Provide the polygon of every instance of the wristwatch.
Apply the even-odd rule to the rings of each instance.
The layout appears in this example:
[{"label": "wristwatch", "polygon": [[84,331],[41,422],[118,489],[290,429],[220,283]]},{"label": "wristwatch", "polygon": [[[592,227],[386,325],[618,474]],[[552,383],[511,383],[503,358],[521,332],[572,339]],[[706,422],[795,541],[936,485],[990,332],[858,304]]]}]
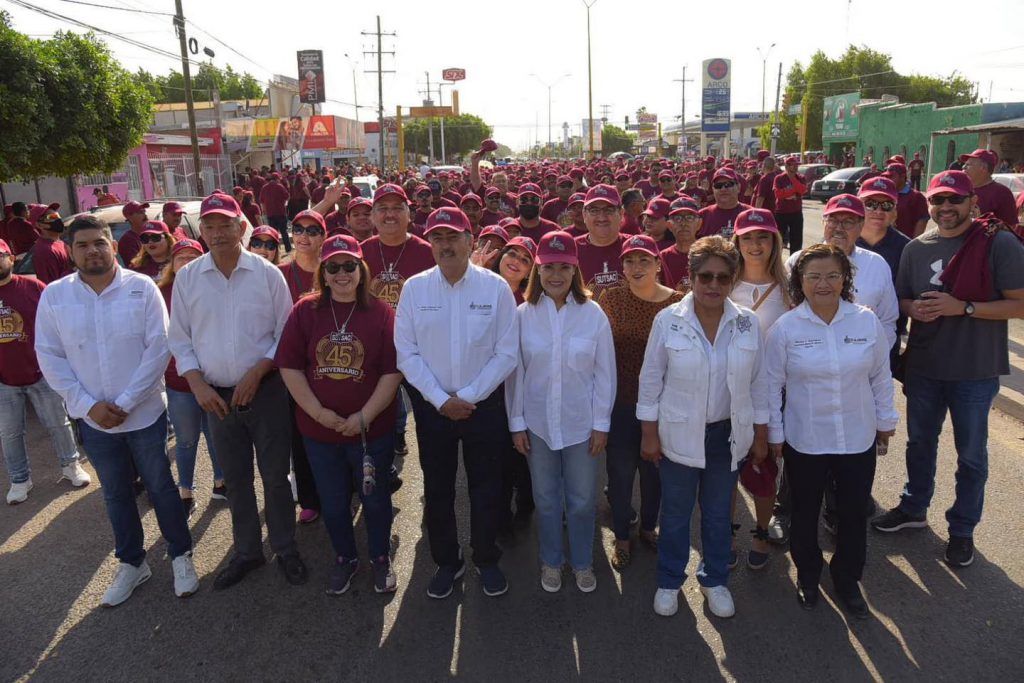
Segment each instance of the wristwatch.
[{"label": "wristwatch", "polygon": [[965,316],[969,317],[973,316],[975,311],[975,307],[973,303],[968,301],[969,302],[965,302],[964,313]]}]

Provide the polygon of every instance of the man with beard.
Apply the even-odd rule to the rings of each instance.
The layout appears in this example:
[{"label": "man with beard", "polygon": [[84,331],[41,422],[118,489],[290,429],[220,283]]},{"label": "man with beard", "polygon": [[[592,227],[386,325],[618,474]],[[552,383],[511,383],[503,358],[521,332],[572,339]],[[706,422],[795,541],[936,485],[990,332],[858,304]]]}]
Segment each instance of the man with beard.
[{"label": "man with beard", "polygon": [[134,201],[129,201],[122,209],[122,213],[129,224],[129,230],[124,233],[118,242],[117,252],[120,256],[124,264],[129,264],[139,252],[142,247],[140,236],[145,229],[147,218],[146,210],[150,207],[149,203],[141,203]]},{"label": "man with beard", "polygon": [[662,169],[661,162],[655,161],[650,165],[648,178],[638,181],[633,187],[641,192],[644,199],[644,203],[655,196],[659,191],[659,181],[658,179]]},{"label": "man with beard", "polygon": [[497,225],[499,221],[507,216],[500,211],[500,203],[502,195],[502,191],[496,187],[489,187],[485,193],[485,207],[481,217],[480,223],[482,227],[487,227],[493,225]]},{"label": "man with beard", "polygon": [[583,281],[592,293],[593,300],[598,301],[605,290],[622,285],[621,247],[625,239],[620,233],[622,217],[621,198],[613,185],[599,184],[589,190],[584,201],[584,220],[588,231],[587,235],[576,238],[579,263]]},{"label": "man with beard", "polygon": [[[907,169],[905,165],[898,162],[888,164],[885,175],[895,184],[898,194],[896,228],[907,237],[912,239],[925,231],[929,218],[928,204],[923,194],[911,187],[907,180]],[[861,188],[865,187],[870,181],[861,181]]]},{"label": "man with beard", "polygon": [[55,203],[48,205],[36,205],[31,209],[30,218],[40,235],[31,249],[34,274],[42,282],[47,284],[72,272],[73,266],[65,244],[61,239],[65,229],[63,222],[57,212],[59,205]]},{"label": "man with beard", "polygon": [[963,170],[969,177],[973,185],[979,214],[992,213],[1007,226],[1013,227],[1017,220],[1017,212],[1012,191],[1007,187],[993,180],[992,175],[998,161],[998,156],[995,152],[985,149],[979,149],[967,155],[963,163]]},{"label": "man with beard", "polygon": [[568,201],[573,189],[573,181],[571,177],[567,176],[558,176],[555,189],[556,197],[545,202],[541,211],[541,217],[558,225],[560,229],[567,227],[571,224],[567,218]]},{"label": "man with beard", "polygon": [[559,225],[540,216],[542,199],[541,188],[534,183],[524,183],[519,188],[517,200],[517,208],[522,235],[529,237],[536,242],[546,233],[562,229]]},{"label": "man with beard", "polygon": [[702,209],[700,213],[702,222],[698,238],[710,235],[720,235],[731,240],[735,219],[740,213],[753,207],[739,202],[739,179],[731,169],[721,168],[713,175],[711,185],[715,203]]},{"label": "man with beard", "polygon": [[[373,236],[374,230],[371,216],[373,201],[367,198],[359,197],[351,200],[347,206],[347,229],[357,240],[361,242],[366,240]],[[328,234],[337,234],[337,230]]]},{"label": "man with beard", "polygon": [[475,193],[470,192],[462,196],[460,207],[470,221],[471,227],[471,231],[474,237],[478,235],[481,229],[482,207],[483,203]]}]

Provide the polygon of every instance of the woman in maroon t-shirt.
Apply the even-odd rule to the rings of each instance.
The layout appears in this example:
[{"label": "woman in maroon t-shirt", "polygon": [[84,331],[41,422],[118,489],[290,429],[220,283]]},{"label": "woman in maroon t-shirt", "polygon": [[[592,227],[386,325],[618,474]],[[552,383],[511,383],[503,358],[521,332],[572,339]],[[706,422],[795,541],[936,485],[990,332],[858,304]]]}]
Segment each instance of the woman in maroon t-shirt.
[{"label": "woman in maroon t-shirt", "polygon": [[171,252],[177,240],[171,233],[167,225],[161,221],[148,221],[139,237],[142,247],[128,266],[135,271],[148,276],[155,280],[159,280],[161,275],[171,260]]},{"label": "woman in maroon t-shirt", "polygon": [[275,265],[279,263],[280,257],[279,247],[281,240],[280,234],[275,228],[265,225],[255,227],[250,237],[248,248],[249,251],[265,258]]},{"label": "woman in maroon t-shirt", "polygon": [[[193,395],[187,381],[177,373],[173,356],[165,372],[165,380],[168,403],[167,412],[175,434],[175,459],[177,468],[179,492],[187,518],[196,508],[193,495],[195,464],[200,432],[204,435],[212,464],[214,480],[212,499],[226,501],[226,489],[223,476],[214,451],[214,443],[210,435],[207,415]],[[183,239],[175,243],[171,251],[170,264],[157,284],[163,297],[169,313],[171,309],[173,286],[176,274],[186,265],[202,256],[203,248],[199,241]]]},{"label": "woman in maroon t-shirt", "polygon": [[301,299],[293,308],[284,327],[275,359],[287,388],[297,404],[296,418],[321,501],[321,510],[336,556],[326,592],[332,595],[346,592],[359,565],[350,506],[354,483],[358,486],[365,516],[375,591],[392,593],[398,584],[389,559],[392,518],[391,489],[388,475],[394,456],[395,395],[401,380],[393,338],[394,314],[389,305],[369,295],[369,271],[358,242],[351,236],[335,235],[324,242],[312,294]]}]

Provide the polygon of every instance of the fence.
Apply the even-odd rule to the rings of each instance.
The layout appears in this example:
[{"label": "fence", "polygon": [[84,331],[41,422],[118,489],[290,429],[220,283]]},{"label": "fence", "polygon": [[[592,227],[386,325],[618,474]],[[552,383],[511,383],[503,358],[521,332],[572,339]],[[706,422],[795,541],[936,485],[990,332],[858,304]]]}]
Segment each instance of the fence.
[{"label": "fence", "polygon": [[[191,155],[161,155],[148,157],[149,176],[153,189],[152,198],[169,197],[201,196],[196,183],[194,160]],[[229,191],[234,184],[232,166],[227,156],[213,156],[203,155],[199,161],[204,193],[208,194],[215,188]]]}]

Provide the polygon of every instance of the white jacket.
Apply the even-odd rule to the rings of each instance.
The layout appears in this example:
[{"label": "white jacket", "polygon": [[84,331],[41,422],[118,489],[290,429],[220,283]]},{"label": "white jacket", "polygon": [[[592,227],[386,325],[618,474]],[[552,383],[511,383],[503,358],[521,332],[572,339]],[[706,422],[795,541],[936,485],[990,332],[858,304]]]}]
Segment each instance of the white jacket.
[{"label": "white jacket", "polygon": [[[710,371],[699,322],[693,310],[693,294],[663,310],[655,317],[639,379],[639,392],[636,416],[640,421],[657,421],[663,455],[674,462],[703,469],[705,465],[704,446]],[[764,351],[758,321],[753,312],[726,299],[723,322],[719,334],[730,333],[727,381],[730,396],[732,469],[736,470],[739,462],[747,456],[754,439],[753,425],[768,423],[767,382],[762,363]]]}]

